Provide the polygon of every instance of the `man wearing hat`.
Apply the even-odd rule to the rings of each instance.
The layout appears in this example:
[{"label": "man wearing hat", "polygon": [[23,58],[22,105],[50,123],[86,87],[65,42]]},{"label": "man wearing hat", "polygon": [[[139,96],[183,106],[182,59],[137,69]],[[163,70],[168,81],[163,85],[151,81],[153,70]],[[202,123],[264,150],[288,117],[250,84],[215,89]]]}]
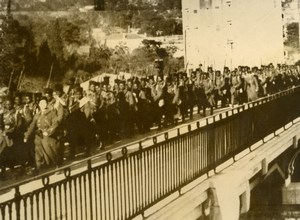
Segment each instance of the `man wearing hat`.
[{"label": "man wearing hat", "polygon": [[[129,137],[132,134],[133,130],[133,126],[129,101],[132,105],[134,103],[134,99],[132,95],[130,95],[130,91],[127,90],[125,83],[125,81],[121,81],[119,84],[119,91],[116,97],[117,101],[117,107],[119,112],[120,118],[119,117],[120,131],[120,136],[123,138]],[[127,98],[126,96],[125,94],[127,94]],[[127,93],[128,91],[128,95]]]},{"label": "man wearing hat", "polygon": [[108,76],[104,76],[103,79],[103,84],[108,85],[110,84],[110,77]]},{"label": "man wearing hat", "polygon": [[59,165],[63,162],[63,153],[64,147],[63,149],[64,128],[64,121],[67,115],[66,112],[68,111],[64,109],[67,108],[67,103],[66,98],[62,98],[63,96],[63,89],[62,85],[58,84],[54,86],[55,93],[52,88],[45,88],[44,91],[44,95],[47,101],[47,108],[49,111],[51,110],[55,112],[55,117],[54,115],[57,124],[55,125],[57,126],[55,130],[54,137],[57,141],[54,143],[58,145],[56,148],[58,149],[60,158],[58,160],[60,164]]},{"label": "man wearing hat", "polygon": [[116,115],[116,102],[114,93],[109,89],[109,84],[103,83],[102,84],[102,90],[100,94],[100,105],[98,109],[95,113],[94,116],[96,123],[96,128],[102,143],[102,146],[112,142],[116,133],[115,123],[118,121]]},{"label": "man wearing hat", "polygon": [[[204,90],[206,97],[206,106],[205,108],[209,107],[210,109],[210,113],[212,116],[213,112],[213,109],[216,104],[215,101],[214,88],[215,90],[214,85],[212,81],[209,77],[209,73],[207,73],[203,75],[203,79],[202,82]],[[205,112],[205,109],[204,110]]]},{"label": "man wearing hat", "polygon": [[61,147],[59,135],[57,131],[59,124],[57,120],[57,114],[55,109],[51,106],[49,106],[48,98],[42,98],[39,103],[40,112],[36,114],[33,120],[24,136],[24,141],[26,144],[30,136],[34,135],[35,151],[35,157],[36,165],[38,170],[45,166],[57,166],[61,165],[61,157],[60,153],[61,153],[60,147]]},{"label": "man wearing hat", "polygon": [[247,93],[248,101],[256,101],[254,100],[258,99],[259,85],[259,83],[256,77],[255,76],[256,72],[256,68],[253,68],[253,70],[246,74],[245,81],[246,79],[246,89]]},{"label": "man wearing hat", "polygon": [[139,98],[138,109],[140,112],[141,119],[140,122],[141,132],[143,133],[149,131],[152,122],[153,116],[152,106],[153,100],[151,94],[151,88],[149,88],[146,76],[141,78],[140,87],[140,91],[138,97]]},{"label": "man wearing hat", "polygon": [[[66,136],[67,146],[69,154],[67,156],[68,159],[72,159],[75,157],[76,153],[84,151],[84,147],[89,148],[88,144],[89,145],[91,144],[92,136],[91,138],[92,134],[89,131],[89,123],[84,112],[85,105],[81,106],[80,103],[83,97],[83,89],[80,87],[76,87],[74,90],[74,95],[72,103],[69,104],[69,109],[70,113],[67,118],[66,120],[66,124],[67,136]],[[80,130],[78,126],[78,125],[80,125]]]}]

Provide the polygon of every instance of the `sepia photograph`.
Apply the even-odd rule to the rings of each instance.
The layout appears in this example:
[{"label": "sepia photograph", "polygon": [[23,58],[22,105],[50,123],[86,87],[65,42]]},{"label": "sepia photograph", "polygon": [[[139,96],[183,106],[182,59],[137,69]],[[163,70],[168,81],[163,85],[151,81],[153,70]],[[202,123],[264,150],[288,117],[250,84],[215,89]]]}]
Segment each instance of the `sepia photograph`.
[{"label": "sepia photograph", "polygon": [[0,220],[300,220],[300,0],[0,0]]}]

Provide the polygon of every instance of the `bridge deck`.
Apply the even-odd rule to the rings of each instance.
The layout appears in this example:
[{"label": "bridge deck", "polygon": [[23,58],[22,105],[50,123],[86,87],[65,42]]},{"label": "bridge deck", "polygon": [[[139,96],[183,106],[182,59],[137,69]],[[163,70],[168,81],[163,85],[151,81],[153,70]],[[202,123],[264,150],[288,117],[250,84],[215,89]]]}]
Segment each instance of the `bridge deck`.
[{"label": "bridge deck", "polygon": [[1,197],[0,209],[3,219],[7,217],[19,219],[21,215],[26,215],[30,219],[42,219],[62,217],[69,219],[131,219],[143,213],[151,207],[169,196],[177,192],[197,179],[240,153],[265,137],[299,117],[300,107],[299,98],[300,88],[294,88],[260,100],[232,109],[217,114],[204,120],[197,120],[145,138],[134,143],[119,146],[105,154],[95,156],[57,170],[62,174],[50,172],[21,183],[14,184],[4,189],[8,190],[13,189]]}]

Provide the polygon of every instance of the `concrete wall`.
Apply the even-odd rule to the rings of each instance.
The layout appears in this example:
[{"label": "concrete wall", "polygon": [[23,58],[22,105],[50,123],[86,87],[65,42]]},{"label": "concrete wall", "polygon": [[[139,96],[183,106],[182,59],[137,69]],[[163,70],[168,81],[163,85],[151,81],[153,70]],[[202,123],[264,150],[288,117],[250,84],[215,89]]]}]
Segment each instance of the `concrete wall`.
[{"label": "concrete wall", "polygon": [[[240,215],[249,211],[250,205],[250,191],[273,172],[279,172],[284,179],[285,177],[280,167],[276,164],[270,167],[269,164],[288,149],[292,147],[296,148],[300,135],[300,123],[298,118],[296,124],[289,124],[286,130],[281,129],[270,135],[260,142],[251,147],[251,151],[248,149],[236,156],[236,162],[230,160],[217,168],[215,173],[212,171],[198,179],[189,185],[181,189],[171,197],[157,204],[145,212],[143,216],[138,216],[137,219],[158,220],[194,220],[199,219],[228,220],[238,220]],[[254,175],[257,179],[253,180]]]}]

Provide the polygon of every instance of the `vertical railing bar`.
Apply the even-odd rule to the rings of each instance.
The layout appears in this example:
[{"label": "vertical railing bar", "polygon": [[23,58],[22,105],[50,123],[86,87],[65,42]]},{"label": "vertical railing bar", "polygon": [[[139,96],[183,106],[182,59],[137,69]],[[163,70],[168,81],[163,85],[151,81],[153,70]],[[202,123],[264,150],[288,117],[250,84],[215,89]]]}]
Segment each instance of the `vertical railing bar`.
[{"label": "vertical railing bar", "polygon": [[163,195],[167,194],[169,192],[167,188],[167,173],[172,173],[170,169],[169,163],[171,162],[168,160],[167,160],[166,156],[166,152],[168,152],[171,156],[171,153],[169,145],[169,141],[167,141],[166,144],[166,148],[161,149],[163,150],[162,156],[163,158],[163,175],[162,173],[163,177]]},{"label": "vertical railing bar", "polygon": [[57,219],[58,218],[57,213],[57,189],[58,185],[57,185],[53,187],[53,195],[54,199],[53,197],[54,203],[54,219]]},{"label": "vertical railing bar", "polygon": [[20,207],[21,197],[19,187],[18,185],[16,188],[15,186],[15,192],[14,199],[15,203],[16,215],[16,219],[19,220],[20,220]]},{"label": "vertical railing bar", "polygon": [[[128,190],[123,190],[124,194],[124,198],[125,206],[124,205],[125,218],[123,219],[127,219],[127,217],[128,211],[127,211],[129,206],[128,203],[129,203],[128,200],[128,193],[127,195],[128,191],[127,193]],[[127,159],[125,158],[126,159],[122,160],[123,176],[123,185],[124,183],[123,189],[127,189],[126,174],[125,163]]]},{"label": "vertical railing bar", "polygon": [[189,169],[189,154],[188,150],[189,152],[190,142],[189,133],[188,133],[186,134],[185,135],[185,136],[182,141],[184,143],[182,143],[185,153],[185,161],[184,165],[185,167],[184,184],[186,183],[188,179]]},{"label": "vertical railing bar", "polygon": [[153,180],[152,171],[153,173],[152,165],[153,161],[152,154],[153,156],[152,151],[152,149],[150,149],[149,152],[150,156],[149,163],[149,171],[148,169],[149,175],[149,179],[148,177],[149,185],[149,203],[152,203],[153,201],[153,193],[152,195],[153,191],[152,189],[153,187]]},{"label": "vertical railing bar", "polygon": [[182,156],[183,156],[182,152],[181,143],[181,137],[178,137],[178,153],[179,165],[178,163],[179,167],[179,171],[178,180],[178,185],[181,185],[182,183],[182,178],[181,180],[182,176]]},{"label": "vertical railing bar", "polygon": [[[5,220],[5,205],[1,205],[1,212],[2,220]],[[33,215],[33,214],[32,213],[32,215]]]},{"label": "vertical railing bar", "polygon": [[117,200],[116,205],[117,203],[116,207],[116,211],[117,219],[120,219],[121,213],[120,215],[121,210],[120,201],[121,197],[119,193],[119,178],[118,178],[120,175],[119,171],[118,173],[120,167],[118,165],[121,163],[118,161],[115,166],[116,168],[115,172],[116,174],[116,196],[117,194],[116,198]]},{"label": "vertical railing bar", "polygon": [[192,136],[190,131],[188,135],[190,140],[189,139],[190,144],[189,149],[189,155],[190,161],[188,161],[189,165],[188,172],[188,181],[190,182],[193,178],[193,170],[194,172],[193,165],[194,161],[193,148],[193,141]]},{"label": "vertical railing bar", "polygon": [[102,202],[106,199],[103,199],[104,194],[103,193],[103,189],[102,191],[103,187],[103,175],[101,175],[102,171],[101,173],[102,169],[100,168],[98,169],[97,170],[98,174],[98,178],[99,192],[99,214],[100,218],[98,219],[102,219],[102,217],[105,212],[104,202]]},{"label": "vertical railing bar", "polygon": [[59,186],[59,195],[60,209],[60,213],[59,218],[63,218],[63,207],[62,194],[62,190],[63,184],[62,184],[60,185]]},{"label": "vertical railing bar", "polygon": [[153,170],[152,175],[153,173],[153,189],[152,187],[153,192],[152,190],[153,196],[153,202],[156,201],[156,192],[157,184],[156,186],[157,180],[156,176],[157,174],[156,170],[157,166],[157,160],[155,151],[157,150],[157,146],[156,148],[152,148],[152,152],[153,166],[152,165]]},{"label": "vertical railing bar", "polygon": [[43,210],[42,208],[43,212],[43,218],[44,220],[46,215],[45,214],[46,210],[45,203],[45,191],[42,191],[42,202]]},{"label": "vertical railing bar", "polygon": [[179,173],[179,163],[180,161],[178,157],[179,147],[179,142],[178,137],[177,139],[172,141],[172,148],[174,148],[174,158],[171,159],[174,167],[175,167],[176,173],[175,179],[174,177],[173,179],[173,184],[171,190],[174,190],[176,186],[177,188],[178,183]]},{"label": "vertical railing bar", "polygon": [[130,181],[130,174],[131,162],[129,157],[127,157],[126,160],[127,163],[126,164],[127,180],[127,184],[128,196],[129,212],[128,210],[129,217],[131,216],[133,204],[132,203],[132,190],[131,185],[132,185]]},{"label": "vertical railing bar", "polygon": [[98,192],[99,194],[98,190],[99,192],[97,185],[97,174],[96,169],[93,173],[94,181],[94,192],[95,198],[94,196],[95,201],[94,199],[95,203],[95,217],[93,218],[98,219]]},{"label": "vertical railing bar", "polygon": [[203,151],[204,154],[203,155],[202,170],[203,168],[206,172],[205,168],[207,168],[209,166],[208,161],[208,157],[207,146],[205,142],[206,132],[202,131],[201,133],[202,135],[201,140],[201,144]]},{"label": "vertical railing bar", "polygon": [[27,212],[27,201],[28,197],[24,197],[26,198],[23,198],[24,208],[24,216],[25,218],[23,219],[27,220],[28,213]]},{"label": "vertical railing bar", "polygon": [[177,166],[178,170],[177,174],[178,172],[177,179],[178,177],[177,181],[176,186],[179,186],[181,183],[181,156],[182,156],[181,152],[180,141],[180,137],[178,137],[177,141],[176,139],[177,143],[177,154],[178,162]]},{"label": "vertical railing bar", "polygon": [[74,212],[73,204],[73,200],[72,196],[73,196],[72,188],[73,190],[72,185],[72,179],[69,179],[68,183],[69,181],[69,194],[70,192],[69,196],[70,200],[70,205],[69,203],[70,207],[70,213],[71,219],[75,219],[73,218]]},{"label": "vertical railing bar", "polygon": [[107,212],[108,210],[108,216],[107,214],[108,219],[112,219],[111,216],[111,208],[112,196],[111,198],[112,192],[112,187],[110,183],[110,178],[111,172],[110,168],[111,166],[110,162],[107,167],[106,165],[107,185],[107,199],[106,201],[108,209]]},{"label": "vertical railing bar", "polygon": [[[167,192],[168,192],[172,191],[175,184],[176,176],[177,176],[176,169],[176,168],[173,162],[175,160],[177,160],[175,153],[176,145],[176,143],[173,138],[172,140],[168,142],[168,145],[169,151],[165,152],[165,156],[167,161],[169,162],[168,167],[168,168],[166,171],[166,188]],[[167,152],[171,151],[170,152],[170,153]]]},{"label": "vertical railing bar", "polygon": [[165,183],[166,177],[166,170],[168,167],[168,162],[165,160],[164,155],[167,150],[168,150],[169,154],[170,152],[168,148],[168,142],[166,142],[165,141],[164,146],[162,149],[161,155],[162,171],[161,175],[162,175],[161,183],[162,187],[161,192],[163,197],[166,193]]},{"label": "vertical railing bar", "polygon": [[9,212],[9,220],[12,220],[12,203],[9,203],[8,206],[9,211],[8,209]]},{"label": "vertical railing bar", "polygon": [[49,218],[52,219],[52,205],[51,200],[52,202],[51,197],[51,189],[49,186],[47,190],[48,194],[48,198],[49,212]]},{"label": "vertical railing bar", "polygon": [[137,155],[135,155],[134,171],[135,175],[135,179],[136,193],[136,205],[135,203],[136,210],[134,211],[138,212],[140,211],[141,203],[140,199],[141,195],[140,189],[141,187],[140,183],[141,185],[140,176],[141,176],[140,171],[140,162],[139,164],[140,158],[139,159],[140,155],[140,154]]},{"label": "vertical railing bar", "polygon": [[176,176],[175,170],[173,166],[171,158],[175,159],[174,156],[174,145],[173,139],[172,141],[168,141],[167,146],[168,146],[168,150],[164,152],[164,158],[167,162],[167,167],[165,170],[165,193],[169,193],[172,190],[174,182],[173,179],[177,177]]},{"label": "vertical railing bar", "polygon": [[104,202],[104,215],[105,219],[108,219],[109,214],[107,205],[110,206],[109,203],[108,198],[109,194],[108,196],[109,191],[108,193],[109,190],[106,189],[106,179],[107,181],[106,174],[106,170],[107,166],[106,166],[104,167],[103,168],[103,186]]},{"label": "vertical railing bar", "polygon": [[192,167],[191,174],[191,178],[194,179],[195,179],[197,170],[197,165],[196,167],[197,161],[197,153],[196,149],[197,149],[195,145],[196,143],[195,136],[197,136],[193,134],[195,133],[191,134],[192,138],[192,144],[191,148],[192,150],[191,154],[193,159],[191,162]]},{"label": "vertical railing bar", "polygon": [[135,183],[136,177],[136,173],[134,173],[135,161],[135,156],[131,156],[130,159],[130,172],[131,186],[132,198],[131,196],[132,204],[132,213],[133,215],[136,211],[136,197],[137,189]]},{"label": "vertical railing bar", "polygon": [[82,205],[83,197],[82,193],[83,181],[83,177],[81,177],[83,176],[79,177],[79,190],[80,204],[80,211],[81,209],[80,214],[81,219],[85,218],[83,216],[83,203]]},{"label": "vertical railing bar", "polygon": [[68,208],[67,195],[67,182],[64,182],[63,186],[64,190],[65,205],[65,215],[66,217],[64,218],[68,219],[68,211],[67,213]]},{"label": "vertical railing bar", "polygon": [[141,204],[141,187],[140,183],[141,183],[140,179],[141,175],[140,170],[140,156],[142,155],[138,154],[134,156],[136,157],[135,162],[134,171],[136,174],[135,183],[137,191],[136,200],[136,212],[140,212]]},{"label": "vertical railing bar", "polygon": [[144,186],[143,179],[143,162],[144,156],[143,158],[144,152],[142,151],[140,151],[138,163],[138,167],[139,179],[139,183],[138,183],[140,187],[140,199],[139,206],[140,204],[139,211],[140,211],[144,208],[143,199]]},{"label": "vertical railing bar", "polygon": [[40,219],[40,216],[39,209],[40,211],[39,206],[39,194],[41,193],[37,193],[36,199],[37,205],[37,219]]},{"label": "vertical railing bar", "polygon": [[191,180],[190,179],[191,168],[192,156],[191,151],[192,147],[191,149],[192,145],[192,141],[191,137],[190,132],[187,134],[188,140],[188,148],[187,146],[188,152],[186,153],[188,153],[187,170],[187,181]]},{"label": "vertical railing bar", "polygon": [[197,133],[197,146],[198,154],[197,152],[198,157],[197,162],[197,171],[198,169],[197,175],[200,175],[198,174],[202,171],[202,167],[201,165],[203,162],[203,151],[201,149],[201,136],[202,136],[200,131],[198,132]]},{"label": "vertical railing bar", "polygon": [[157,190],[157,183],[158,179],[156,175],[157,175],[158,171],[157,170],[157,159],[156,155],[157,147],[153,148],[152,149],[153,165],[153,173],[152,171],[153,175],[153,201],[156,201],[157,200],[157,196],[156,192],[157,194],[156,188]]},{"label": "vertical railing bar", "polygon": [[34,195],[32,194],[29,195],[30,201],[30,210],[31,216],[34,216],[33,204],[34,200]]},{"label": "vertical railing bar", "polygon": [[202,136],[203,136],[201,131],[200,130],[197,134],[197,141],[198,157],[198,171],[197,176],[201,171],[202,173],[203,166],[202,168],[202,164],[206,161],[204,161],[204,149],[201,143]]},{"label": "vertical railing bar", "polygon": [[182,136],[180,140],[180,145],[182,153],[183,153],[182,156],[182,179],[181,184],[184,184],[185,182],[186,169],[185,165],[186,159],[185,161],[186,155],[186,147],[184,145],[184,140]]},{"label": "vertical railing bar", "polygon": [[143,150],[142,145],[140,145],[140,162],[141,182],[141,205],[142,211],[146,206],[146,204],[145,199],[147,198],[146,193],[147,189],[146,182],[146,151]]},{"label": "vertical railing bar", "polygon": [[149,182],[148,178],[149,176],[149,172],[146,171],[148,171],[149,161],[149,150],[145,151],[142,153],[146,156],[142,157],[144,158],[144,182],[143,186],[145,186],[144,188],[144,192],[143,203],[144,207],[148,205],[147,201],[150,201],[148,200],[149,196]]},{"label": "vertical railing bar", "polygon": [[93,195],[94,193],[92,189],[92,169],[91,160],[88,160],[87,163],[87,172],[88,178],[89,192],[90,209],[90,219],[93,220],[94,215],[93,214]]},{"label": "vertical railing bar", "polygon": [[120,180],[120,186],[121,192],[120,190],[121,196],[121,209],[122,207],[121,215],[121,219],[126,219],[126,195],[123,189],[125,189],[125,175],[124,162],[125,160],[123,159],[120,163],[120,171],[121,175]]},{"label": "vertical railing bar", "polygon": [[114,184],[114,178],[113,176],[115,168],[114,170],[114,164],[112,163],[110,164],[111,170],[111,192],[112,190],[111,195],[111,199],[112,205],[111,209],[112,213],[112,219],[116,219],[115,216],[115,212],[117,208],[115,205],[114,194],[115,189]]},{"label": "vertical railing bar", "polygon": [[156,157],[155,155],[157,162],[156,168],[157,178],[157,185],[156,187],[157,191],[156,196],[157,194],[156,200],[161,197],[161,165],[160,161],[161,157],[160,150],[162,146],[162,144],[159,144],[157,148],[156,149]]},{"label": "vertical railing bar", "polygon": [[75,191],[74,195],[75,193],[74,198],[75,196],[74,200],[75,198],[75,215],[77,220],[78,218],[78,199],[77,192],[78,194],[77,185],[77,178],[75,178],[73,179],[74,187],[74,193]]}]

